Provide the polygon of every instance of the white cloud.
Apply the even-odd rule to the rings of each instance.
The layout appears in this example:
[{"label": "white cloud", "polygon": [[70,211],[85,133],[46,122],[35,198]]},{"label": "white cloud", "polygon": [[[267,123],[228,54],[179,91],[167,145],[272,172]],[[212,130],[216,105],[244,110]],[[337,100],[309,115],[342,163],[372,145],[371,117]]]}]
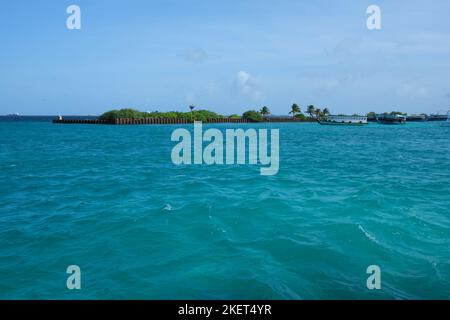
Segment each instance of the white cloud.
[{"label": "white cloud", "polygon": [[241,94],[252,99],[253,100],[259,100],[263,97],[255,82],[250,74],[244,71],[239,71],[237,74],[237,79],[236,81],[238,89],[240,93]]}]

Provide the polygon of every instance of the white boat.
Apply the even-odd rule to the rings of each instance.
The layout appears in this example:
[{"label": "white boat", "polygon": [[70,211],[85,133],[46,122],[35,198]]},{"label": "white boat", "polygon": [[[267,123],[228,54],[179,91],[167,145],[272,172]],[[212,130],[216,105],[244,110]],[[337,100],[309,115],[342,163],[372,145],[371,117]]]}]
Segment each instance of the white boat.
[{"label": "white boat", "polygon": [[367,118],[366,116],[362,116],[354,115],[356,116],[342,115],[327,115],[325,118],[318,120],[319,124],[324,125],[356,125],[358,126],[363,125],[367,125],[368,123]]}]

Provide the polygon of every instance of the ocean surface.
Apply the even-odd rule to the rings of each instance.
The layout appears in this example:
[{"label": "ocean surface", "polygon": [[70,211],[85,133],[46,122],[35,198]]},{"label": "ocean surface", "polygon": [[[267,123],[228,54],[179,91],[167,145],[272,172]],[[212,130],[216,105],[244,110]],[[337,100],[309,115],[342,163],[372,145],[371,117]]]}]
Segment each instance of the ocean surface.
[{"label": "ocean surface", "polygon": [[[0,299],[340,299],[450,299],[450,127],[443,127],[441,122],[407,124],[403,126],[387,126],[372,124],[365,127],[336,127],[313,124],[210,124],[204,128],[278,128],[280,132],[280,172],[273,176],[260,176],[260,166],[250,165],[217,166],[193,165],[174,166],[170,157],[174,142],[169,141],[173,130],[182,127],[192,130],[192,126],[153,125],[147,126],[55,125],[46,121],[0,122]],[[77,264],[81,269],[81,290],[68,290],[66,267]],[[381,290],[367,290],[368,265],[378,265],[381,269]]]}]

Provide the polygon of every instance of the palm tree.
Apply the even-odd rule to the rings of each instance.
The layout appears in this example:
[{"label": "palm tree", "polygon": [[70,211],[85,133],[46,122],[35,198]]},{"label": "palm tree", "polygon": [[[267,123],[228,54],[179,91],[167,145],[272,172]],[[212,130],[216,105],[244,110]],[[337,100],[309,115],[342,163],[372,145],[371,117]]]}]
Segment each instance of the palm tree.
[{"label": "palm tree", "polygon": [[290,114],[294,115],[292,116],[295,117],[295,114],[301,113],[301,109],[295,102],[291,107],[291,111],[288,113]]},{"label": "palm tree", "polygon": [[190,105],[189,107],[191,114],[191,120],[193,121],[194,120],[193,115],[193,109],[196,107],[194,105]]},{"label": "palm tree", "polygon": [[316,108],[318,109],[315,109],[315,114],[316,118],[319,118],[323,116],[323,113],[321,109],[320,108]]},{"label": "palm tree", "polygon": [[270,111],[268,107],[264,106],[260,111],[261,115],[266,116],[270,114]]},{"label": "palm tree", "polygon": [[323,115],[329,115],[330,113],[328,108],[324,108],[322,112],[323,112]]},{"label": "palm tree", "polygon": [[309,117],[313,117],[313,114],[315,114],[315,107],[313,105],[309,105],[307,108],[307,113],[311,116]]}]

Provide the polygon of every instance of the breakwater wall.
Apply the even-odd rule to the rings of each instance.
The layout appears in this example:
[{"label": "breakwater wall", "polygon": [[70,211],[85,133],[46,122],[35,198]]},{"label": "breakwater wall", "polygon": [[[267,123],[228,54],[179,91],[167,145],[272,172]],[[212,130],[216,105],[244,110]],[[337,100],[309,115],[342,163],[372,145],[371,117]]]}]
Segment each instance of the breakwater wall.
[{"label": "breakwater wall", "polygon": [[[89,119],[57,119],[53,120],[53,123],[58,124],[93,124],[116,125],[140,125],[163,124],[188,124],[193,122],[187,119],[167,118],[143,118],[139,119],[131,118],[118,118],[111,120]],[[205,123],[249,123],[253,121],[247,119],[217,118],[213,118],[202,122]],[[315,120],[306,119],[284,118],[267,118],[262,122],[315,122]]]},{"label": "breakwater wall", "polygon": [[114,124],[113,121],[106,120],[92,119],[55,119],[51,122],[61,124]]}]

